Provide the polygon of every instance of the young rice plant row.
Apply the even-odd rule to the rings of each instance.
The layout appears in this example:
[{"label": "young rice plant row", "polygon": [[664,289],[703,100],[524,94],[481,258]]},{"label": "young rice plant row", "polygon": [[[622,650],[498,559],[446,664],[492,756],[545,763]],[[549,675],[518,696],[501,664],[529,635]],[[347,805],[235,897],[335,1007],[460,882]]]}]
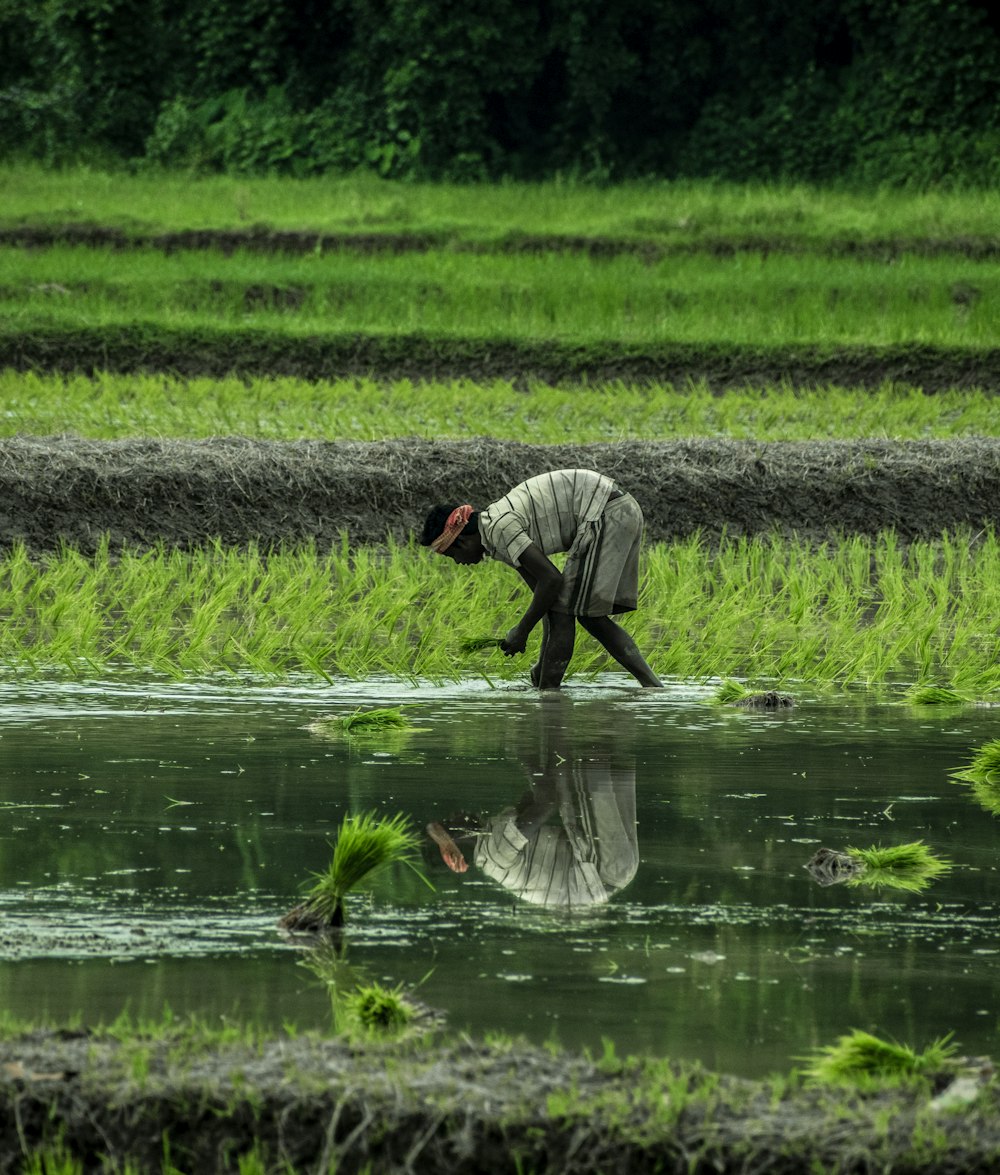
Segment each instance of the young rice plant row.
[{"label": "young rice plant row", "polygon": [[892,345],[906,342],[988,348],[1000,342],[1000,277],[994,263],[951,257],[902,256],[889,266],[883,260],[753,253],[668,257],[654,263],[631,255],[601,259],[565,252],[483,255],[442,250],[399,254],[334,253],[293,258],[200,250],[166,255],[158,251],[57,247],[41,250],[0,247],[7,326],[21,331],[54,326],[129,326],[145,323],[190,330],[206,324],[275,329],[289,335],[358,331],[376,335],[422,333],[443,337],[632,343],[845,344]]},{"label": "young rice plant row", "polygon": [[566,442],[566,421],[572,418],[574,443],[716,437],[773,441],[885,437],[904,440],[1000,434],[1000,399],[955,391],[926,395],[919,389],[888,385],[872,391],[833,387],[802,389],[771,385],[714,395],[704,383],[683,388],[618,384],[556,388],[540,384],[516,390],[508,380],[479,385],[468,380],[379,383],[364,379],[314,382],[290,378],[218,379],[131,375],[60,376],[0,370],[0,435],[52,435],[68,428],[93,439],[122,439],[145,435],[182,438],[243,435],[265,440],[331,439],[368,441],[394,436],[460,439],[482,435],[541,444]]},{"label": "young rice plant row", "polygon": [[[489,562],[463,575],[414,545],[348,550],[346,545],[327,553],[306,546],[268,554],[211,546],[188,552],[172,550],[101,552],[91,559],[71,550],[36,561],[17,547],[0,560],[0,664],[79,674],[123,668],[180,675],[225,670],[270,675],[297,673],[362,678],[376,674],[444,680],[471,674],[496,679],[526,675],[534,647],[520,661],[489,651],[462,653],[462,639],[494,632],[502,635],[524,605],[523,590],[507,568]],[[902,548],[888,532],[875,540],[853,537],[813,549],[803,542],[779,539],[729,540],[710,551],[696,539],[653,547],[646,553],[640,610],[624,622],[660,674],[685,678],[746,677],[846,685],[941,681],[982,696],[999,689],[1000,542],[995,535],[947,537]],[[616,667],[581,633],[573,671],[582,675]],[[474,631],[455,631],[454,616],[475,617]]]}]

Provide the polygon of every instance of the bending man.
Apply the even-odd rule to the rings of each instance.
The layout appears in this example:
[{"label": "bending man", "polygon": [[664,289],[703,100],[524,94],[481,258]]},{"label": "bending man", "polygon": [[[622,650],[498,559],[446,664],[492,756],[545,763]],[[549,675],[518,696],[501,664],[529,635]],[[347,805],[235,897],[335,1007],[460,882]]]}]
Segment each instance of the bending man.
[{"label": "bending man", "polygon": [[[460,564],[477,564],[487,555],[513,566],[532,590],[532,597],[521,619],[508,631],[501,647],[508,657],[523,652],[532,631],[540,621],[543,626],[542,653],[531,673],[532,683],[541,688],[559,688],[572,656],[577,621],[644,687],[658,687],[662,685],[625,631],[611,617],[637,608],[638,560],[643,523],[642,511],[633,497],[619,489],[612,479],[591,470],[555,470],[526,480],[480,512],[469,505],[436,505],[427,515],[420,543]],[[565,567],[560,571],[547,556],[566,551]]]}]

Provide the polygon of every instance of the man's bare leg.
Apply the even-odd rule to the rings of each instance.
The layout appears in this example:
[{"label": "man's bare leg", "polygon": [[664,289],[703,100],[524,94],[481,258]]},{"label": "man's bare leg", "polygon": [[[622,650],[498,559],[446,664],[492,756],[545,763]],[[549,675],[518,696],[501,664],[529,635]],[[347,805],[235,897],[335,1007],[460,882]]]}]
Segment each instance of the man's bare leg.
[{"label": "man's bare leg", "polygon": [[614,659],[645,687],[652,688],[662,688],[662,683],[652,670],[639,651],[629,634],[609,617],[578,617],[579,621],[586,631],[596,639]]},{"label": "man's bare leg", "polygon": [[554,689],[560,687],[571,659],[575,641],[575,617],[566,613],[550,612],[543,622],[545,625],[541,656],[531,675],[532,681],[539,689]]},{"label": "man's bare leg", "polygon": [[532,686],[538,687],[542,664],[544,660],[549,636],[549,621],[547,616],[542,619],[542,640],[538,659],[532,667],[529,675]]}]

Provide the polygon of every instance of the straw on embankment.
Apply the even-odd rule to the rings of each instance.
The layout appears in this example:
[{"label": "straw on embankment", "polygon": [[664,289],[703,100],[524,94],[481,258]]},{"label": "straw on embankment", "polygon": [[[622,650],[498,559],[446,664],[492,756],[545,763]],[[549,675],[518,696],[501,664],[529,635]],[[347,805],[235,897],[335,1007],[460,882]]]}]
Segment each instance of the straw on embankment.
[{"label": "straw on embankment", "polygon": [[325,548],[346,538],[354,545],[406,540],[432,503],[453,500],[486,505],[522,479],[555,467],[590,467],[606,472],[637,497],[646,515],[646,541],[667,541],[700,532],[705,537],[783,533],[821,540],[836,534],[873,534],[892,527],[905,541],[960,528],[980,529],[995,524],[1000,500],[1000,438],[897,442],[887,440],[759,443],[725,439],[539,446],[483,439],[451,442],[404,439],[375,442],[264,442],[247,439],[90,441],[73,436],[0,439],[0,549],[20,541],[33,550],[52,550],[64,542],[89,552],[107,532],[113,544],[194,546],[216,538],[228,545],[294,543],[312,539]]}]

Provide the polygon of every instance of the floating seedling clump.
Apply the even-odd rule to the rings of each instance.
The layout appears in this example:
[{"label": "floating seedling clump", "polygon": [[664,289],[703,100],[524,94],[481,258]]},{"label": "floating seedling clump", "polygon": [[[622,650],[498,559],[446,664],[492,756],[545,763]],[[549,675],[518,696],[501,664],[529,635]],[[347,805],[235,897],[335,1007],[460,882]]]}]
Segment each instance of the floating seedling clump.
[{"label": "floating seedling clump", "polygon": [[343,958],[337,945],[321,939],[314,948],[306,952],[300,963],[320,980],[330,998],[333,1027],[336,1032],[351,1037],[373,1037],[392,1038],[411,1031],[427,1031],[443,1022],[444,1014],[426,1005],[401,983],[391,988],[379,982],[365,982]]},{"label": "floating seedling clump", "polygon": [[955,688],[928,684],[913,686],[904,695],[904,700],[913,705],[923,705],[928,706],[965,705],[970,703],[973,699],[967,694]]},{"label": "floating seedling clump", "polygon": [[303,901],[281,918],[279,924],[283,929],[295,932],[326,933],[340,929],[345,921],[344,905],[347,895],[375,874],[393,864],[400,863],[413,870],[429,887],[434,888],[414,862],[421,845],[421,839],[407,818],[401,813],[387,819],[371,813],[345,817],[339,830],[329,865],[325,871],[313,874],[313,881]]},{"label": "floating seedling clump", "polygon": [[820,885],[844,884],[877,888],[891,888],[919,893],[934,880],[952,869],[952,863],[945,858],[935,855],[921,840],[897,846],[873,846],[867,849],[849,848],[842,852],[825,848],[819,849],[805,867]]},{"label": "floating seedling clump", "polygon": [[952,778],[958,782],[970,784],[972,793],[979,804],[990,813],[1000,816],[1000,739],[994,739],[980,746],[967,766],[951,773]]},{"label": "floating seedling clump", "polygon": [[995,784],[1000,782],[1000,739],[994,739],[980,746],[975,753],[971,761],[966,767],[952,773],[952,777],[958,780],[969,782]]},{"label": "floating seedling clump", "polygon": [[384,707],[367,710],[357,709],[347,715],[333,715],[322,717],[309,724],[306,728],[314,733],[327,736],[334,735],[343,735],[351,737],[366,736],[375,736],[387,733],[413,732],[419,730],[399,708]]},{"label": "floating seedling clump", "polygon": [[395,1035],[404,1030],[412,1021],[416,1010],[404,994],[401,984],[389,989],[376,981],[356,988],[342,997],[345,1014],[357,1023],[366,1032],[376,1035]]},{"label": "floating seedling clump", "polygon": [[756,691],[741,683],[728,678],[720,686],[713,699],[717,704],[728,705],[744,709],[776,710],[794,707],[793,696],[773,690]]},{"label": "floating seedling clump", "polygon": [[824,1084],[861,1085],[896,1083],[917,1077],[931,1077],[949,1069],[954,1063],[955,1046],[950,1043],[950,1036],[941,1037],[919,1053],[909,1046],[883,1040],[867,1032],[856,1029],[838,1038],[836,1043],[817,1049],[803,1073],[811,1081]]}]

